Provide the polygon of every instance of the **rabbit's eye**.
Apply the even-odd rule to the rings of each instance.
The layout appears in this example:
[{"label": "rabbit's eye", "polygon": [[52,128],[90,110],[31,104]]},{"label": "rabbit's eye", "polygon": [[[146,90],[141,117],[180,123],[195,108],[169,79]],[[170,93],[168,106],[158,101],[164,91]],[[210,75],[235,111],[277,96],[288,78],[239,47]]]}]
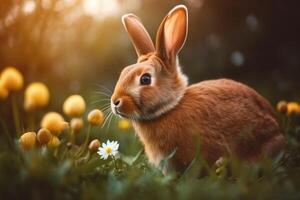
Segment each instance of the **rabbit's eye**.
[{"label": "rabbit's eye", "polygon": [[140,84],[143,85],[147,85],[151,84],[151,75],[148,73],[144,74],[140,77]]}]

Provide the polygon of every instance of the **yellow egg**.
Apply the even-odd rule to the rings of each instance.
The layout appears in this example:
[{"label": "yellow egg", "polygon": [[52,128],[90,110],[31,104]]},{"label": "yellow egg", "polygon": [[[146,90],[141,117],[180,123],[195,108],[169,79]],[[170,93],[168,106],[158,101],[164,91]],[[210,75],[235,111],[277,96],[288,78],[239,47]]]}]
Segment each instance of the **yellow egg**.
[{"label": "yellow egg", "polygon": [[57,135],[61,133],[65,128],[66,130],[66,122],[65,122],[63,117],[58,113],[54,112],[50,112],[45,115],[44,116],[41,122],[41,127],[44,128],[48,129],[51,133]]},{"label": "yellow egg", "polygon": [[40,82],[33,82],[35,83],[31,83],[26,89],[25,94],[24,108],[26,111],[30,111],[36,109],[36,108],[40,108],[48,105],[49,101],[49,91],[46,85]]},{"label": "yellow egg", "polygon": [[7,90],[12,91],[16,91],[20,90],[23,86],[23,77],[22,75],[16,68],[12,67],[9,67],[5,68],[1,75],[1,81],[3,85]]},{"label": "yellow egg", "polygon": [[88,122],[92,125],[101,125],[103,123],[104,117],[103,113],[99,109],[95,109],[91,111],[88,115]]},{"label": "yellow egg", "polygon": [[34,132],[28,132],[24,133],[20,138],[19,141],[23,150],[28,150],[34,148],[36,145],[36,133]]},{"label": "yellow egg", "polygon": [[77,117],[81,115],[85,112],[86,105],[84,100],[82,96],[78,95],[70,95],[65,101],[63,105],[63,110],[65,114],[71,117]]}]

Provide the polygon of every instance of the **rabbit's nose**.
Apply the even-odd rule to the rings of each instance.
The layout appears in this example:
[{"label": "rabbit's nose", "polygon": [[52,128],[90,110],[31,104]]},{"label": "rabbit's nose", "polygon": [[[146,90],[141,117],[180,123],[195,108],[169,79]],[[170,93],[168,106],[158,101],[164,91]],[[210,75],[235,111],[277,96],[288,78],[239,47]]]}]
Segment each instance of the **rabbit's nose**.
[{"label": "rabbit's nose", "polygon": [[113,101],[114,106],[116,107],[120,107],[122,103],[121,99],[115,99],[117,100]]}]

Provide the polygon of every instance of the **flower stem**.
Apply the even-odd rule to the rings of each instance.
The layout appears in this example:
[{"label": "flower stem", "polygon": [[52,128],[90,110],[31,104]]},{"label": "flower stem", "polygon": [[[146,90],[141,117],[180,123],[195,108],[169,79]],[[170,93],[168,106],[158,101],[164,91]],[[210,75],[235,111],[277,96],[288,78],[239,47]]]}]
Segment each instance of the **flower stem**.
[{"label": "flower stem", "polygon": [[89,140],[91,132],[92,127],[90,123],[88,126],[88,130],[85,140],[83,147],[84,151],[87,146],[89,141]]},{"label": "flower stem", "polygon": [[83,152],[84,153],[86,148],[87,147],[90,136],[91,131],[92,127],[91,124],[89,124],[87,133],[85,139],[84,143],[83,144],[80,148],[78,152],[77,156],[81,156]]},{"label": "flower stem", "polygon": [[21,133],[20,122],[18,109],[16,100],[14,95],[12,95],[12,107],[14,122],[16,133],[18,139]]},{"label": "flower stem", "polygon": [[11,137],[11,135],[10,135],[6,125],[2,118],[0,118],[0,121],[3,129],[8,141],[9,146],[12,147],[13,147],[13,139]]},{"label": "flower stem", "polygon": [[115,157],[112,155],[111,156],[114,164],[115,172],[117,169],[117,165]]},{"label": "flower stem", "polygon": [[35,130],[35,117],[34,113],[28,113],[28,128],[31,130]]},{"label": "flower stem", "polygon": [[70,139],[69,137],[71,143],[74,144],[75,144],[75,138],[74,131],[75,130],[71,129],[69,131],[69,135]]}]

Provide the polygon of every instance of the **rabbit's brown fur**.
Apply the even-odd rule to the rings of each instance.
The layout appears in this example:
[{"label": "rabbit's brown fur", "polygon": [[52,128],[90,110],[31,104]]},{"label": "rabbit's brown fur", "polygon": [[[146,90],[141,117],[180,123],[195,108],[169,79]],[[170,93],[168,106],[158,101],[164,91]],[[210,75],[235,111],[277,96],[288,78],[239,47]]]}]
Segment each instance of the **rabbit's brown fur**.
[{"label": "rabbit's brown fur", "polygon": [[[276,155],[282,148],[284,140],[273,109],[267,101],[252,89],[245,85],[232,80],[224,79],[205,81],[188,86],[187,77],[182,74],[178,64],[177,55],[184,44],[187,32],[187,9],[183,6],[178,6],[171,11],[162,22],[157,34],[156,46],[155,48],[149,35],[137,17],[131,14],[123,16],[123,23],[130,36],[139,57],[138,63],[127,67],[123,70],[117,83],[112,98],[112,109],[115,114],[131,119],[134,127],[142,142],[151,163],[158,165],[162,159],[176,149],[176,153],[169,161],[171,167],[178,171],[183,171],[193,159],[196,153],[197,141],[201,141],[201,153],[209,164],[213,164],[217,159],[223,156],[234,156],[243,160],[254,161],[264,157]],[[139,81],[143,74],[151,75],[152,82],[147,85],[142,85]]]},{"label": "rabbit's brown fur", "polygon": [[[267,155],[278,153],[281,149],[283,139],[277,122],[272,109],[268,102],[249,87],[231,80],[223,79],[206,81],[188,87],[184,96],[176,107],[167,113],[160,117],[150,121],[133,121],[134,126],[145,147],[146,152],[151,162],[158,164],[161,158],[167,155],[177,147],[177,151],[172,162],[179,171],[188,165],[195,155],[195,142],[200,136],[202,153],[210,164],[214,163],[219,157],[231,155],[242,159],[255,160]],[[267,145],[274,145],[269,148],[263,148]]]}]

